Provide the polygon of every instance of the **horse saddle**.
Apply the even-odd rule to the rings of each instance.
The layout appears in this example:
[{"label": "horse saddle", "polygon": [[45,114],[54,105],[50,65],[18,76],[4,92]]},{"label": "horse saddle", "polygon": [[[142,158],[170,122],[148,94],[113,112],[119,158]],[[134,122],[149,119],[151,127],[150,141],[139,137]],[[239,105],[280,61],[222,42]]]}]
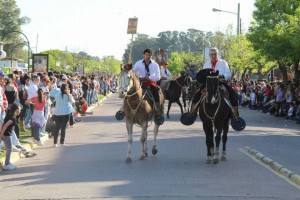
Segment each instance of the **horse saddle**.
[{"label": "horse saddle", "polygon": [[164,91],[168,90],[170,84],[170,80],[161,80],[160,87],[162,91]]}]

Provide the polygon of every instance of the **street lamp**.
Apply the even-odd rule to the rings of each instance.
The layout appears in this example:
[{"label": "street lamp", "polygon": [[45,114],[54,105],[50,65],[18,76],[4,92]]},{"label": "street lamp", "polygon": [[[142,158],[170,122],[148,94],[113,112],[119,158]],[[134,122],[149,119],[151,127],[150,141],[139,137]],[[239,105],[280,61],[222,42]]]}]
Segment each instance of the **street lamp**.
[{"label": "street lamp", "polygon": [[[205,39],[207,35],[205,35],[211,31],[209,31],[197,30],[202,32],[205,34],[202,36],[202,40],[203,52],[203,65],[204,65],[206,60],[205,59]],[[208,40],[209,45],[210,47],[210,43]]]},{"label": "street lamp", "polygon": [[28,68],[29,70],[29,66],[30,62],[29,63],[30,57],[30,43],[27,36],[23,33],[19,31],[11,31],[7,33],[3,36],[2,40],[5,40],[3,39],[9,35],[9,34],[13,33],[17,33],[21,34],[26,38],[27,42],[28,46],[27,44],[28,48]]},{"label": "street lamp", "polygon": [[214,8],[211,10],[214,12],[223,12],[237,15],[237,34],[238,36],[241,32],[240,27],[240,3],[238,3],[238,6],[237,13],[229,11],[222,10]]}]

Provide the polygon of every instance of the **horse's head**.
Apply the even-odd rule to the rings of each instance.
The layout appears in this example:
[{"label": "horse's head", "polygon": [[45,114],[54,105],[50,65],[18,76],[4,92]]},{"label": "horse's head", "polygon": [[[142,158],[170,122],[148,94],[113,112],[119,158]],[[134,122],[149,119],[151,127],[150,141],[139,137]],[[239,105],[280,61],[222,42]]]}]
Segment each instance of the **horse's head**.
[{"label": "horse's head", "polygon": [[133,81],[132,79],[133,73],[131,69],[132,69],[132,65],[131,63],[129,64],[125,64],[121,65],[121,71],[119,81],[120,79],[119,92],[119,97],[122,98],[124,97],[133,85]]},{"label": "horse's head", "polygon": [[209,76],[207,76],[206,80],[206,84],[207,94],[206,101],[211,104],[215,104],[219,99],[220,98],[219,85],[219,78],[218,76],[219,72],[218,71],[216,72],[211,72]]},{"label": "horse's head", "polygon": [[188,75],[184,75],[185,79],[184,77],[184,81],[183,86],[188,87],[190,87],[192,83],[192,77],[191,77]]}]

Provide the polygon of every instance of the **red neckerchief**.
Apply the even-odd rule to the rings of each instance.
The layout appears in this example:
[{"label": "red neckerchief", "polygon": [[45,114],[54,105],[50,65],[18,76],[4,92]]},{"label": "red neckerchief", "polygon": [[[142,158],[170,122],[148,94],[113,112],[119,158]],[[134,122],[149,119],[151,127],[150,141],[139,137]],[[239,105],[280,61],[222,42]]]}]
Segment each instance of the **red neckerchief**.
[{"label": "red neckerchief", "polygon": [[211,61],[212,66],[212,70],[215,71],[215,68],[218,61],[218,59],[215,61]]}]

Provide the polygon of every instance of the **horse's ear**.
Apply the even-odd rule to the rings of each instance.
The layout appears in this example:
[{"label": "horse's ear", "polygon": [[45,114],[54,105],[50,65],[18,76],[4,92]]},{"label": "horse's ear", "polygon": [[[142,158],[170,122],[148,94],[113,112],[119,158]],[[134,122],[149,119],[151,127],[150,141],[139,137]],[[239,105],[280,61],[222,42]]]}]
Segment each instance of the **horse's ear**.
[{"label": "horse's ear", "polygon": [[219,70],[218,70],[215,72],[216,76],[220,75],[219,74]]},{"label": "horse's ear", "polygon": [[131,70],[132,68],[132,63],[129,63],[128,66],[128,70]]},{"label": "horse's ear", "polygon": [[128,63],[130,64],[126,64],[123,66],[123,70],[127,70],[128,71],[132,69],[132,63]]}]

